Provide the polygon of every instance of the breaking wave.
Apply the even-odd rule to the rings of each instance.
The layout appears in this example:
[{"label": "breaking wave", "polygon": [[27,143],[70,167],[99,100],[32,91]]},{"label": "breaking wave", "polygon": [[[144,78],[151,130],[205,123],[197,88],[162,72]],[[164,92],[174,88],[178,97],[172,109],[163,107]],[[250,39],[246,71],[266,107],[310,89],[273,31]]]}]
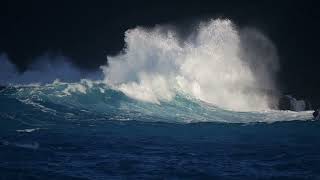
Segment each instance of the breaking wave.
[{"label": "breaking wave", "polygon": [[[250,28],[239,29],[228,19],[217,19],[201,24],[188,38],[181,40],[175,32],[161,27],[156,27],[152,29],[136,28],[127,31],[125,35],[125,49],[118,55],[108,57],[108,66],[101,66],[105,77],[98,80],[89,77],[90,73],[83,73],[79,70],[57,56],[58,60],[48,60],[48,56],[40,63],[34,64],[31,69],[20,75],[5,55],[0,56],[0,60],[4,62],[0,74],[3,78],[1,84],[10,85],[0,91],[1,105],[0,118],[17,120],[23,123],[29,118],[33,121],[37,121],[38,117],[50,119],[85,120],[95,120],[99,119],[118,120],[159,121],[183,123],[196,122],[214,122],[235,123],[268,122],[312,119],[310,112],[296,112],[271,110],[274,98],[268,92],[277,92],[276,74],[279,68],[276,50],[271,41],[258,31]],[[94,72],[92,77],[99,77]]]},{"label": "breaking wave", "polygon": [[200,24],[196,31],[189,36],[186,40],[181,41],[175,32],[158,27],[152,29],[136,28],[127,31],[125,35],[126,48],[117,56],[108,57],[109,66],[102,67],[105,74],[105,82],[133,98],[144,101],[159,104],[164,101],[168,102],[174,99],[178,93],[189,95],[197,99],[226,109],[240,111],[263,110],[269,109],[273,104],[273,100],[266,91],[276,91],[275,75],[278,70],[278,63],[276,50],[271,41],[266,38],[263,34],[256,30],[247,28],[239,31],[234,24],[229,20],[225,19],[217,19],[209,22]]}]

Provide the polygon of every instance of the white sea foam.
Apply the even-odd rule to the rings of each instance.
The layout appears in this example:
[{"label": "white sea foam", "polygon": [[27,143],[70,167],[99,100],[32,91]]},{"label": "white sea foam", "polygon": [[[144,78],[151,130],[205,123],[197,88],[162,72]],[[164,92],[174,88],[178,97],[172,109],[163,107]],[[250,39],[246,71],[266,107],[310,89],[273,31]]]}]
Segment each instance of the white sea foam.
[{"label": "white sea foam", "polygon": [[30,133],[41,129],[39,128],[35,128],[31,129],[28,129],[16,130],[17,132]]},{"label": "white sea foam", "polygon": [[[105,82],[113,87],[117,88],[130,97],[140,100],[159,104],[162,101],[171,101],[178,91],[189,95],[203,101],[225,108],[239,111],[262,110],[269,109],[271,101],[268,95],[262,92],[266,89],[276,90],[276,86],[273,80],[274,74],[277,70],[277,58],[275,49],[270,40],[257,31],[248,30],[240,31],[235,26],[229,19],[216,19],[209,22],[200,24],[198,29],[186,40],[181,43],[175,32],[170,30],[164,31],[160,28],[146,29],[140,27],[129,30],[125,33],[125,39],[126,47],[120,55],[108,57],[109,66],[103,66],[102,68],[105,74]],[[268,55],[264,54],[264,50],[268,50]]]}]

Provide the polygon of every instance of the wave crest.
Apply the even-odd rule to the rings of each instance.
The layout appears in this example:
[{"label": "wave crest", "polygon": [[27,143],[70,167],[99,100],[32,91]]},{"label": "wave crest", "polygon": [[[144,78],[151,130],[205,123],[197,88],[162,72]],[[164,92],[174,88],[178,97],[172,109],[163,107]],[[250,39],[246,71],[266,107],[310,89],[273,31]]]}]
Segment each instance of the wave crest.
[{"label": "wave crest", "polygon": [[[255,41],[247,37],[241,38],[239,31],[231,21],[227,19],[216,19],[209,22],[200,24],[199,28],[186,40],[181,43],[176,33],[170,30],[164,31],[160,28],[155,28],[151,30],[145,29],[139,27],[126,32],[125,37],[126,48],[118,56],[108,56],[109,66],[102,66],[105,76],[105,82],[111,86],[117,88],[130,97],[143,101],[157,103],[171,101],[177,93],[181,93],[188,94],[197,99],[224,108],[240,111],[263,110],[270,109],[271,99],[268,94],[264,93],[266,89],[270,89],[275,90],[275,86],[273,72],[268,70],[264,62],[258,63],[256,61],[267,59],[263,55],[257,54],[256,48],[254,54],[247,48],[255,45],[247,46],[250,43],[259,43],[261,48],[268,47],[270,56],[268,58],[268,62],[277,61],[275,49],[269,48],[273,46],[269,40],[265,37],[261,38],[261,33],[257,37],[261,40]],[[255,67],[260,67],[261,71],[255,71]],[[258,82],[262,80],[266,82]]]}]

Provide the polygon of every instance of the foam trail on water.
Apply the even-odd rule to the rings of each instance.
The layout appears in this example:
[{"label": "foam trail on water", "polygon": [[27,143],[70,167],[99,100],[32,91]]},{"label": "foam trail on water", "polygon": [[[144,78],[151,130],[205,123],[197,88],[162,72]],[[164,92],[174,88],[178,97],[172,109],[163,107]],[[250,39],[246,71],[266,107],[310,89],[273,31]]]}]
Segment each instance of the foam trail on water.
[{"label": "foam trail on water", "polygon": [[[230,20],[226,19],[216,19],[209,22],[200,24],[199,28],[188,39],[181,43],[176,33],[170,30],[164,31],[160,28],[149,29],[137,28],[129,30],[125,33],[125,39],[126,47],[120,55],[108,57],[109,66],[103,66],[102,68],[105,74],[105,82],[110,85],[120,90],[127,95],[133,98],[140,100],[159,104],[162,101],[171,101],[178,92],[221,107],[239,111],[262,110],[269,109],[270,103],[270,98],[261,90],[266,88],[275,89],[272,76],[273,71],[268,71],[265,63],[258,64],[259,66],[254,65],[254,58],[261,58],[259,52],[252,52],[247,48],[255,45],[251,42],[263,44],[267,43],[268,47],[273,47],[270,41],[265,41],[265,37],[259,39],[262,40],[257,42],[247,37],[241,39],[241,34]],[[255,67],[259,67],[262,71],[254,71]],[[268,53],[275,54],[274,49],[270,48],[272,52]],[[273,57],[266,59],[273,62]],[[263,78],[267,83],[260,82]],[[250,36],[250,33],[243,33]]]}]

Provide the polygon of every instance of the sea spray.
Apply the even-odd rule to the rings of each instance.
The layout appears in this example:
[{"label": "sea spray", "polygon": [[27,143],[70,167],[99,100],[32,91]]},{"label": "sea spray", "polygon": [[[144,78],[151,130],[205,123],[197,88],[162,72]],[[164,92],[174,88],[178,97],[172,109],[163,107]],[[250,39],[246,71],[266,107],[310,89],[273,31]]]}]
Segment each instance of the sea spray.
[{"label": "sea spray", "polygon": [[0,53],[0,74],[1,78],[0,81],[0,85],[18,85],[37,84],[41,85],[49,83],[52,83],[56,80],[67,82],[78,82],[82,79],[88,79],[95,80],[102,79],[102,75],[101,71],[94,71],[84,70],[79,68],[72,63],[71,59],[65,56],[58,54],[51,53],[47,52],[37,57],[33,61],[33,63],[29,64],[26,70],[21,73],[16,67],[10,60],[6,53]]},{"label": "sea spray", "polygon": [[[256,54],[260,51],[254,52],[247,48],[256,46],[250,43],[254,42],[261,46],[273,47],[270,40],[263,36],[262,41],[252,41],[250,37],[250,33],[244,33],[248,36],[241,39],[241,35],[233,23],[227,19],[217,19],[204,23],[200,23],[198,30],[189,36],[191,37],[181,43],[176,32],[170,30],[164,31],[160,28],[146,29],[139,27],[128,30],[125,34],[125,49],[118,55],[108,57],[109,66],[103,66],[102,68],[105,74],[105,82],[111,86],[117,88],[130,97],[140,100],[159,104],[163,101],[169,101],[173,99],[178,92],[186,94],[203,101],[220,107],[238,111],[263,110],[270,109],[270,97],[262,90],[267,89],[276,89],[272,72],[267,70],[269,64],[264,62],[255,63],[265,59],[262,54]],[[268,62],[277,61],[275,49],[269,48],[272,55],[267,58]],[[256,71],[254,67],[259,67],[260,71]],[[260,66],[252,66],[253,62]],[[264,79],[267,82],[259,82]]]}]

